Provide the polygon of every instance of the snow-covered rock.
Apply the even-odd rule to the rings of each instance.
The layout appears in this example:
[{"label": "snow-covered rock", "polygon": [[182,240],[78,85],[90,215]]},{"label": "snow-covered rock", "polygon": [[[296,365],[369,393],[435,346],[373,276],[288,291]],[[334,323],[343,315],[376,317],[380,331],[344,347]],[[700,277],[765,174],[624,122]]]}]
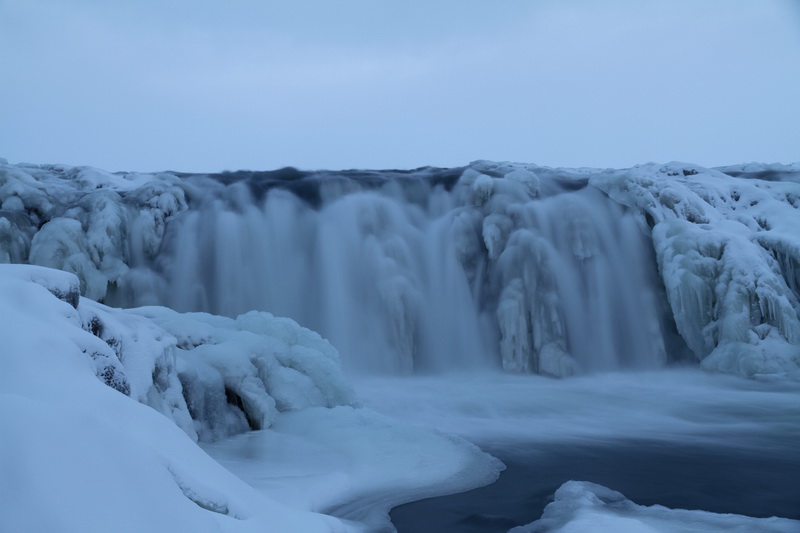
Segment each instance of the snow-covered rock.
[{"label": "snow-covered rock", "polygon": [[74,316],[83,331],[76,342],[97,376],[103,383],[165,415],[192,438],[209,441],[250,430],[269,428],[278,413],[312,407],[331,407],[357,404],[352,388],[343,375],[337,351],[316,333],[301,327],[293,321],[261,312],[252,312],[234,319],[200,313],[181,314],[166,308],[152,307],[127,310],[112,308],[79,296],[79,282],[74,274],[38,266],[0,264],[0,277],[9,281],[33,282],[75,308]]},{"label": "snow-covered rock", "polygon": [[234,319],[201,313],[181,314],[163,307],[147,307],[126,311],[127,315],[144,317],[175,337],[178,374],[196,429],[202,440],[212,440],[253,429],[265,429],[271,426],[278,413],[314,407],[331,407],[357,404],[351,387],[342,373],[338,353],[329,343],[314,332],[301,327],[289,319],[275,317],[265,312],[251,312]]},{"label": "snow-covered rock", "polygon": [[751,376],[759,374],[798,375],[800,368],[800,283],[797,266],[800,262],[800,184],[796,181],[771,181],[734,177],[715,170],[679,163],[651,165],[593,176],[591,182],[616,200],[643,213],[652,229],[652,240],[677,328],[691,350],[707,369]]},{"label": "snow-covered rock", "polygon": [[0,257],[8,262],[27,262],[68,271],[78,276],[84,296],[97,300],[105,298],[109,285],[123,283],[133,257],[155,256],[159,250],[167,219],[187,207],[184,191],[179,185],[179,178],[170,174],[113,174],[89,167],[70,167],[59,165],[16,166],[0,163],[0,243],[4,244]]},{"label": "snow-covered rock", "polygon": [[708,533],[788,533],[800,530],[800,521],[781,518],[758,518],[729,514],[719,514],[696,510],[671,509],[657,505],[647,507],[635,504],[620,493],[597,484],[577,481],[567,481],[556,491],[554,501],[546,507],[541,519],[524,526],[513,528],[509,533],[693,533],[701,532]]}]

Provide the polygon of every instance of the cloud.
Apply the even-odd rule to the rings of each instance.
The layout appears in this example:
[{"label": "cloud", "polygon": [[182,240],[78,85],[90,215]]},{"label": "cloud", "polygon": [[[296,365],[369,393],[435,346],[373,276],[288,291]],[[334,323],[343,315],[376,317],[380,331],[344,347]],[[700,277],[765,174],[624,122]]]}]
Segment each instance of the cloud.
[{"label": "cloud", "polygon": [[553,165],[623,166],[650,160],[681,159],[721,165],[743,159],[786,160],[793,152],[791,127],[800,117],[795,95],[800,91],[800,41],[793,3],[731,0],[658,2],[611,0],[607,2],[508,1],[500,7],[477,1],[409,2],[388,6],[370,1],[278,3],[236,0],[222,4],[208,0],[122,3],[81,0],[2,1],[0,47],[16,53],[0,55],[0,69],[14,82],[0,86],[0,110],[8,127],[0,135],[8,159],[92,164],[111,168],[211,170],[242,167],[267,168],[285,165],[320,167],[455,165],[479,158],[524,160]]}]

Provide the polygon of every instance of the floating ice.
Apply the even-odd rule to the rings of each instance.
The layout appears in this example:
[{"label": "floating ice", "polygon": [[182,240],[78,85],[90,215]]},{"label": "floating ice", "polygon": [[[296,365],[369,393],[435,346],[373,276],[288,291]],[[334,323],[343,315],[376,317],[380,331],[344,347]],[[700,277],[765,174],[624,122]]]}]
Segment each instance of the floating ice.
[{"label": "floating ice", "polygon": [[513,528],[509,533],[581,533],[585,532],[600,533],[717,533],[748,533],[756,531],[763,533],[790,533],[800,530],[800,521],[781,518],[758,518],[729,514],[717,514],[703,511],[671,509],[657,505],[647,507],[638,505],[627,499],[620,493],[594,483],[575,481],[567,481],[555,492],[555,500],[546,507],[541,519],[525,526]]}]

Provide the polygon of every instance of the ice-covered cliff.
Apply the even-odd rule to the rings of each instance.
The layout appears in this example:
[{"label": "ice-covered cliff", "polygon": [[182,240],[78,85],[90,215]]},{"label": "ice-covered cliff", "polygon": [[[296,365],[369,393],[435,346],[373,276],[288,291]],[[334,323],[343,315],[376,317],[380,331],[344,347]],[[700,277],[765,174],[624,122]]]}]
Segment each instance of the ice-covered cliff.
[{"label": "ice-covered cliff", "polygon": [[797,374],[800,363],[800,186],[800,167],[784,165],[728,167],[720,170],[710,170],[691,165],[673,163],[666,165],[645,165],[626,172],[608,173],[593,177],[591,183],[604,191],[612,198],[636,210],[644,216],[649,227],[661,274],[678,330],[704,368],[743,375],[766,374]]},{"label": "ice-covered cliff", "polygon": [[50,266],[77,274],[83,295],[119,306],[165,305],[181,311],[206,311],[234,317],[254,309],[288,316],[319,332],[339,349],[347,369],[396,373],[491,367],[561,376],[619,368],[655,368],[690,352],[707,369],[743,374],[797,375],[800,360],[800,169],[795,165],[743,165],[711,170],[688,164],[646,165],[624,170],[562,169],[480,161],[459,169],[420,169],[413,171],[241,172],[212,175],[109,173],[86,167],[0,164],[0,261]]}]

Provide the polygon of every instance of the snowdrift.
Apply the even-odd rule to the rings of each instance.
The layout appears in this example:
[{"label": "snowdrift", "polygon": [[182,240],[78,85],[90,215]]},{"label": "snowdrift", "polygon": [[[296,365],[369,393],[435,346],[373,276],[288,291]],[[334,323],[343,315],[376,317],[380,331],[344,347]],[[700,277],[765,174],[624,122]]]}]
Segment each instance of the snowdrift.
[{"label": "snowdrift", "polygon": [[725,532],[740,533],[758,532],[763,533],[790,533],[799,530],[800,522],[781,518],[758,518],[729,514],[717,514],[703,511],[672,509],[657,505],[647,507],[635,504],[620,493],[594,483],[574,481],[568,481],[556,491],[554,501],[545,508],[542,518],[530,524],[512,529],[509,533],[580,533],[584,532],[601,533],[721,533]]},{"label": "snowdrift", "polygon": [[[290,531],[327,532],[363,531],[389,522],[386,514],[393,505],[435,494],[464,490],[494,481],[503,465],[464,441],[405,426],[356,407],[355,395],[341,373],[337,353],[323,338],[289,320],[254,312],[233,319],[202,314],[182,315],[165,308],[115,309],[78,296],[79,279],[73,274],[31,265],[0,265],[0,334],[4,339],[0,360],[0,417],[4,438],[0,440],[0,513],[3,531],[96,531],[110,529],[122,532]],[[272,480],[272,487],[258,490],[221,466],[196,444],[246,432],[273,443],[291,439],[292,448],[259,447],[262,480]],[[311,460],[336,481],[316,486],[310,475],[299,477],[300,485],[280,478],[288,470],[301,470]],[[348,520],[319,514],[354,505],[360,510]],[[358,506],[365,493],[380,496],[364,509]],[[270,436],[254,430],[273,426],[281,429]],[[348,461],[333,453],[339,445]],[[281,498],[285,491],[294,491],[295,498]]]}]

